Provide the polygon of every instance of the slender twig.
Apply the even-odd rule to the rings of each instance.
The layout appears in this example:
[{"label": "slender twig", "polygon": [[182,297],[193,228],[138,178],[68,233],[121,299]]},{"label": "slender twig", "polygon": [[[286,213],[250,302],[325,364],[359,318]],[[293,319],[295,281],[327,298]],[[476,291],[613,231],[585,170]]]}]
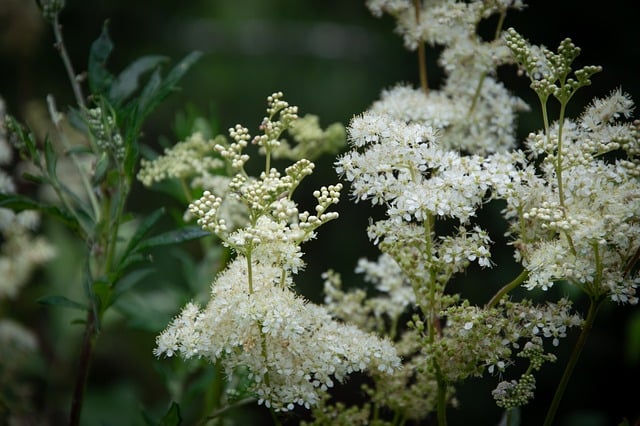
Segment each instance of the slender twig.
[{"label": "slender twig", "polygon": [[84,333],[80,358],[77,371],[77,376],[72,399],[69,426],[76,426],[80,424],[81,415],[87,378],[90,366],[95,340],[95,317],[92,309],[88,309],[87,320]]},{"label": "slender twig", "polygon": [[587,316],[585,320],[584,325],[566,366],[553,398],[552,402],[549,408],[544,422],[544,426],[552,426],[556,413],[565,390],[571,376],[586,342],[587,337],[593,326],[599,307],[605,299],[601,297],[597,299],[590,296],[590,304]]},{"label": "slender twig", "polygon": [[525,268],[516,278],[501,288],[491,299],[486,306],[487,308],[491,308],[495,306],[500,300],[503,296],[507,294],[511,291],[516,288],[523,282],[528,278],[528,272]]},{"label": "slender twig", "polygon": [[233,404],[229,405],[217,410],[210,415],[200,421],[197,425],[204,425],[208,422],[215,419],[225,413],[229,411],[239,407],[248,404],[253,403],[257,400],[253,397],[249,397],[238,401]]},{"label": "slender twig", "polygon": [[55,39],[55,46],[58,50],[61,58],[63,62],[71,84],[78,106],[82,109],[86,108],[83,94],[79,83],[78,76],[75,72],[69,56],[63,41],[61,24],[59,23],[58,14],[56,13],[53,17],[52,27]]},{"label": "slender twig", "polygon": [[[425,43],[421,40],[418,44],[418,56],[419,72],[421,87],[425,95],[429,93],[428,81],[427,77],[426,56],[426,50]],[[421,2],[420,0],[415,0],[413,1],[416,19],[416,24],[419,25],[420,24]]]}]

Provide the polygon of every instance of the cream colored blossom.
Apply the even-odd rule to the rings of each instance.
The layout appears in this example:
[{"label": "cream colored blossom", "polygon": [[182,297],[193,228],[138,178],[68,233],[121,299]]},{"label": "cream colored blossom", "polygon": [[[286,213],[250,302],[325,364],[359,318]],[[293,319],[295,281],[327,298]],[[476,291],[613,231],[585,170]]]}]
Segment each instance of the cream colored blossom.
[{"label": "cream colored blossom", "polygon": [[292,283],[287,277],[284,289],[281,285],[281,272],[279,268],[262,263],[252,264],[253,293],[248,291],[247,259],[240,257],[231,263],[227,269],[218,276],[212,286],[211,300],[203,310],[190,303],[158,338],[154,354],[170,356],[179,354],[186,358],[202,357],[221,362],[229,375],[238,366],[248,367],[253,384],[251,388],[262,403],[277,410],[291,410],[297,405],[309,407],[318,403],[325,391],[334,386],[334,381],[344,381],[350,373],[372,368],[381,372],[391,372],[400,367],[400,362],[391,343],[368,334],[354,327],[335,322],[323,307],[307,302],[289,289]]}]

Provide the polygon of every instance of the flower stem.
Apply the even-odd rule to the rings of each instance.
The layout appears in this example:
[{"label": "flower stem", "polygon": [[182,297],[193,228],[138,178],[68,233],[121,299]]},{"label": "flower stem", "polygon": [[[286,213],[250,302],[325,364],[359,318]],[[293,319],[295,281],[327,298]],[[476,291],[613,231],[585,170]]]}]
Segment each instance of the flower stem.
[{"label": "flower stem", "polygon": [[511,291],[516,288],[523,282],[528,278],[528,272],[525,268],[516,278],[501,288],[490,300],[485,307],[490,308],[495,306],[499,302],[502,297]]},{"label": "flower stem", "polygon": [[581,332],[569,359],[555,393],[544,422],[544,426],[552,426],[556,413],[567,385],[573,372],[575,366],[584,347],[588,335],[592,328],[599,308],[605,299],[601,297],[597,299],[590,296],[590,303],[589,308],[585,322]]},{"label": "flower stem", "polygon": [[88,310],[83,340],[76,381],[72,401],[69,425],[76,426],[80,424],[81,415],[86,383],[96,336],[95,317],[92,309]]},{"label": "flower stem", "polygon": [[[421,41],[418,44],[418,56],[419,72],[421,87],[426,96],[429,92],[428,82],[427,78],[426,57],[426,52],[425,43]],[[416,19],[416,24],[420,23],[421,0],[413,0],[414,7]]]},{"label": "flower stem", "polygon": [[52,27],[55,39],[55,46],[58,50],[69,78],[76,101],[81,110],[85,109],[86,107],[83,94],[79,82],[78,77],[75,72],[64,43],[62,35],[62,27],[59,21],[57,12],[53,17]]}]

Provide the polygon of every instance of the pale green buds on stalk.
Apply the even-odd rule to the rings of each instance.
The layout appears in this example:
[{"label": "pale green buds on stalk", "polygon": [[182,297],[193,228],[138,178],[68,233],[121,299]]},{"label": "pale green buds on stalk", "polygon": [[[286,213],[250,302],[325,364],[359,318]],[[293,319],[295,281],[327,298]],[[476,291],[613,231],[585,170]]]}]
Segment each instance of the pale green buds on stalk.
[{"label": "pale green buds on stalk", "polygon": [[39,4],[41,8],[44,18],[49,21],[53,21],[55,16],[61,12],[65,5],[65,0],[39,0]]}]

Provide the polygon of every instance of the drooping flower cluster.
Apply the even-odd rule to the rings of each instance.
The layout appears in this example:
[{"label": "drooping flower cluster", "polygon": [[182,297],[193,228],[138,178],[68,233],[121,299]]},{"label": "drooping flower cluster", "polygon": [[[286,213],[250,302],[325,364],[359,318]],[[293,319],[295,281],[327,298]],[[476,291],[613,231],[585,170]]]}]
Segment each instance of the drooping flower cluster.
[{"label": "drooping flower cluster", "polygon": [[[309,408],[323,399],[323,394],[334,385],[334,380],[343,381],[350,373],[372,369],[380,374],[393,372],[399,368],[400,361],[390,341],[381,339],[352,326],[336,322],[326,309],[308,302],[294,292],[292,276],[304,266],[300,244],[314,237],[316,228],[338,216],[327,210],[339,200],[341,184],[323,187],[313,193],[317,201],[314,214],[300,211],[292,196],[301,181],[312,172],[314,164],[304,158],[286,168],[284,174],[268,166],[271,150],[278,147],[280,135],[297,121],[297,108],[289,106],[278,92],[268,98],[268,116],[262,123],[263,134],[252,139],[247,128],[239,126],[230,129],[231,144],[218,144],[214,147],[236,173],[230,180],[227,197],[233,197],[247,208],[247,225],[232,230],[218,212],[225,199],[208,191],[188,206],[190,213],[197,218],[200,226],[218,235],[238,255],[212,283],[211,299],[204,309],[190,302],[184,309],[158,337],[154,354],[170,356],[180,353],[184,358],[204,357],[221,363],[230,376],[239,367],[247,367],[252,384],[250,388],[260,402],[276,410],[290,410],[299,405]],[[264,150],[267,166],[257,179],[249,175],[243,167],[250,157],[242,152],[249,140]]]}]

